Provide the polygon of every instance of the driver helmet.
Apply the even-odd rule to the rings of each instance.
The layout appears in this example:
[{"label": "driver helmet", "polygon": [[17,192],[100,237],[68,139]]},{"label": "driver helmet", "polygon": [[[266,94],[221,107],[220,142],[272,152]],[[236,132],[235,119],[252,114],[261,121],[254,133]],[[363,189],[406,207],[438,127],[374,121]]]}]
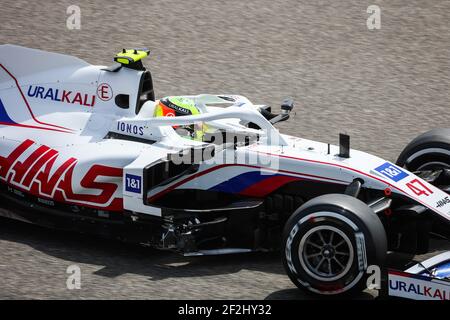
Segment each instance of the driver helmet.
[{"label": "driver helmet", "polygon": [[[170,117],[196,115],[201,113],[193,99],[184,97],[176,96],[171,96],[160,99],[155,108],[154,117],[168,116]],[[183,132],[187,133],[189,138],[202,141],[203,139],[204,132],[202,123],[196,123],[196,124],[184,126],[173,126],[179,132],[180,132],[179,128],[184,129]],[[187,134],[181,134],[184,136]]]}]

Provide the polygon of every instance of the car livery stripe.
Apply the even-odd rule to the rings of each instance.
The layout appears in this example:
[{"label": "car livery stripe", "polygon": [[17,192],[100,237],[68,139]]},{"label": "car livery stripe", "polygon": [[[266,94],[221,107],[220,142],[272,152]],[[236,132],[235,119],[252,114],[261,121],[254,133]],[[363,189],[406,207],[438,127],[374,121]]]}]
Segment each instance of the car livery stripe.
[{"label": "car livery stripe", "polygon": [[19,124],[14,123],[0,122],[0,125],[3,125],[17,127],[23,128],[34,129],[50,131],[60,132],[65,133],[70,133],[64,130],[55,129],[43,127],[35,126],[31,125]]},{"label": "car livery stripe", "polygon": [[213,187],[209,188],[210,191],[215,191],[233,193],[239,193],[245,189],[257,183],[263,182],[267,179],[279,175],[269,174],[262,174],[261,171],[250,171],[236,176],[228,180],[222,182]]},{"label": "car livery stripe", "polygon": [[389,275],[396,275],[405,277],[414,278],[420,279],[426,281],[432,281],[433,279],[428,276],[417,274],[413,274],[397,270],[391,269],[389,269],[388,272]]},{"label": "car livery stripe", "polygon": [[260,151],[256,151],[257,153],[266,154],[264,155],[274,156],[282,158],[291,159],[299,161],[315,163],[326,165],[329,165],[341,168],[346,169],[359,173],[359,174],[367,176],[384,183],[402,192],[404,192],[403,190],[392,184],[384,180],[377,177],[356,169],[346,166],[335,163],[326,162],[317,160],[307,159],[290,156],[280,155],[281,154],[276,154]]},{"label": "car livery stripe", "polygon": [[[295,175],[298,179],[309,180],[315,180],[325,182],[341,184],[347,184],[348,182],[346,181],[314,175],[296,172],[284,170],[273,170],[273,169],[256,166],[240,164],[224,164],[209,168],[205,170],[194,174],[184,179],[177,182],[165,189],[149,197],[148,200],[149,202],[154,201],[182,185],[194,179],[225,167],[234,166],[238,166],[258,169],[261,170],[261,169],[269,171],[272,170],[276,174],[283,173],[287,175]],[[245,189],[241,191],[247,194],[253,190],[251,189],[247,190]],[[279,184],[283,179],[278,179]],[[247,189],[252,187],[250,184]],[[265,185],[264,184],[259,186],[261,187]],[[274,183],[274,180],[270,181]],[[265,181],[263,179],[262,183]],[[267,184],[270,180],[266,182]],[[285,181],[288,179],[284,179]],[[270,177],[270,175],[267,176]]]},{"label": "car livery stripe", "polygon": [[[261,151],[255,151],[255,152],[271,156],[278,156],[276,157],[291,159],[299,161],[309,162],[321,164],[334,166],[356,172],[362,175],[367,176],[371,178],[379,181],[389,186],[389,187],[397,190],[418,202],[422,204],[426,207],[430,209],[430,206],[421,200],[416,197],[411,196],[409,193],[398,187],[382,179],[375,176],[353,168],[339,164],[326,162],[317,160],[307,159],[290,156],[283,155],[270,153]],[[442,216],[448,219],[448,214],[439,210],[435,208],[431,208]]]},{"label": "car livery stripe", "polygon": [[237,176],[221,183],[207,190],[229,193],[237,193],[245,196],[260,197],[264,197],[280,187],[290,182],[304,180],[306,180],[298,177],[280,174],[262,174],[261,171],[251,171]]},{"label": "car livery stripe", "polygon": [[[291,156],[276,154],[271,153],[262,151],[255,151],[255,152],[271,156],[275,156],[277,157],[291,159],[299,161],[315,163],[320,164],[342,168],[369,177],[373,179],[381,182],[385,184],[391,188],[397,190],[403,194],[413,198],[419,203],[423,204],[426,207],[431,207],[423,201],[411,195],[407,192],[400,188],[378,177],[350,167],[344,165],[317,160],[307,159]],[[237,164],[224,164],[218,166],[209,168],[206,170],[197,173],[183,180],[177,182],[165,189],[148,198],[149,202],[153,201],[157,199],[187,182],[215,170],[217,170],[223,167],[233,165],[239,166],[254,167],[262,169],[268,169],[254,166]],[[333,181],[336,183],[350,183],[346,181],[317,176],[309,175],[311,177],[315,177],[320,179],[324,179],[329,181]],[[435,208],[430,208],[437,212],[445,218],[447,214]],[[295,172],[287,172],[296,175],[306,175],[301,173]],[[283,172],[283,170],[279,170],[279,172]],[[313,180],[319,180],[317,179],[310,179]]]},{"label": "car livery stripe", "polygon": [[7,113],[5,108],[1,99],[0,100],[0,123],[3,123],[16,124],[9,116]]},{"label": "car livery stripe", "polygon": [[264,180],[253,184],[240,192],[240,194],[246,196],[259,197],[263,197],[269,194],[290,182],[304,180],[302,178],[285,175],[275,175]]},{"label": "car livery stripe", "polygon": [[[7,121],[1,120],[0,124],[9,125],[13,125],[15,126],[29,128],[47,130],[56,131],[68,133],[72,133],[74,131],[71,129],[60,126],[39,121],[35,116],[33,113],[31,108],[25,96],[22,91],[17,79],[0,63],[0,67],[13,79],[20,94],[33,120],[38,124],[51,127],[53,128],[48,128],[35,126],[25,125],[15,123],[8,115],[9,120],[13,122],[12,123]],[[3,105],[3,109],[6,111]]]}]

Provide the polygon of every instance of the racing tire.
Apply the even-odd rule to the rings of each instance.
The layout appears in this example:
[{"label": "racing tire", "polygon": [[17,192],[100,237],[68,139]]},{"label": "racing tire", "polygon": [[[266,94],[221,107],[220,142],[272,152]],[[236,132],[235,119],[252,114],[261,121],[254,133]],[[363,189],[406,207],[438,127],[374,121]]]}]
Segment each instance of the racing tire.
[{"label": "racing tire", "polygon": [[396,163],[400,166],[405,168],[410,171],[429,170],[446,169],[450,169],[450,129],[439,128],[429,131],[422,134],[417,137],[408,144],[401,153]]},{"label": "racing tire", "polygon": [[307,292],[324,296],[350,295],[365,290],[368,275],[366,271],[369,266],[374,265],[378,266],[381,276],[387,253],[387,242],[385,230],[378,216],[364,203],[358,199],[344,194],[327,194],[310,200],[297,209],[287,222],[283,232],[283,264],[288,275],[297,287]]}]

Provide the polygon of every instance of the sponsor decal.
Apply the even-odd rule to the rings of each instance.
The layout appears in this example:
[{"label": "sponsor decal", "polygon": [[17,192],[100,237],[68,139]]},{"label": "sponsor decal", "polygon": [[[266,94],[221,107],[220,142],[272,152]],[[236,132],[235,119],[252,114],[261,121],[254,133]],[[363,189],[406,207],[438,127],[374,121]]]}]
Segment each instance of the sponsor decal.
[{"label": "sponsor decal", "polygon": [[192,113],[186,108],[179,106],[175,104],[172,104],[169,106],[179,112],[183,113],[184,114],[188,114]]},{"label": "sponsor decal", "polygon": [[113,97],[113,93],[112,89],[110,85],[106,83],[103,83],[99,85],[97,89],[97,94],[100,99],[104,101],[108,101]]},{"label": "sponsor decal", "polygon": [[376,171],[392,181],[397,182],[403,179],[408,176],[410,175],[408,174],[393,164],[388,162],[387,162],[376,168],[375,167],[375,171]]},{"label": "sponsor decal", "polygon": [[91,95],[75,91],[60,89],[51,88],[47,88],[40,86],[36,86],[30,85],[26,94],[30,97],[46,100],[58,101],[63,103],[76,104],[83,106],[89,107],[93,107],[95,104],[95,95]]},{"label": "sponsor decal", "polygon": [[140,176],[130,174],[126,174],[125,181],[125,190],[129,192],[136,193],[141,193],[141,185],[142,185],[141,181],[142,181]]},{"label": "sponsor decal", "polygon": [[[122,199],[114,197],[119,186],[118,182],[112,182],[121,178],[123,174],[122,169],[96,164],[92,165],[79,180],[72,178],[78,161],[76,158],[61,159],[59,152],[45,145],[37,145],[33,140],[27,140],[23,142],[6,157],[0,156],[0,180],[5,181],[8,185],[41,198],[102,209],[120,211],[123,207]],[[96,182],[100,180],[108,180],[111,182]],[[81,192],[74,191],[74,187]]]},{"label": "sponsor decal", "polygon": [[117,125],[117,130],[124,133],[142,136],[144,135],[144,127],[133,124],[122,122],[118,122]]},{"label": "sponsor decal", "polygon": [[429,188],[421,181],[418,179],[414,179],[405,184],[412,192],[418,196],[424,195],[427,196],[433,194],[433,191]]},{"label": "sponsor decal", "polygon": [[450,300],[450,282],[439,281],[421,276],[408,274],[400,272],[395,272],[389,271],[389,295],[392,296],[400,297],[418,300]]},{"label": "sponsor decal", "polygon": [[449,196],[447,196],[442,199],[438,201],[437,200],[436,207],[439,208],[445,206],[445,205],[450,203],[450,199]]}]

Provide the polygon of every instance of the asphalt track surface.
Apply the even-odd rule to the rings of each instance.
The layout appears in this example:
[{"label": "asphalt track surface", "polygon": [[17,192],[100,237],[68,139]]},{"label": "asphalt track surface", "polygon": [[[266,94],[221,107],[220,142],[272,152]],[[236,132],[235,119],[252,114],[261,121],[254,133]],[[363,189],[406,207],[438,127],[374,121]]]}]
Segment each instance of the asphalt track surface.
[{"label": "asphalt track surface", "polygon": [[[109,65],[113,55],[123,47],[150,47],[153,51],[146,63],[153,73],[157,97],[176,94],[219,93],[237,93],[247,96],[255,103],[272,105],[276,109],[284,97],[293,97],[296,102],[296,114],[289,122],[279,125],[280,131],[320,141],[336,143],[339,131],[350,134],[352,147],[373,153],[394,161],[405,144],[418,134],[432,128],[445,126],[449,123],[450,47],[450,1],[401,0],[385,1],[367,0],[337,1],[273,0],[251,1],[176,1],[172,0],[124,1],[20,1],[3,0],[0,9],[0,43],[10,43],[75,55],[94,64]],[[58,232],[0,219],[0,299],[96,298],[128,299],[132,298],[155,299],[308,299],[295,288],[285,274],[278,254],[251,254],[221,257],[185,258],[169,253],[107,241],[93,237]],[[66,268],[72,264],[80,265],[82,273],[82,290],[67,290],[66,285]],[[75,3],[81,7],[81,30],[67,30],[66,25],[66,7]],[[366,27],[367,7],[375,3],[381,7],[381,29],[371,31]],[[367,292],[357,298],[370,299],[374,292]]]}]

